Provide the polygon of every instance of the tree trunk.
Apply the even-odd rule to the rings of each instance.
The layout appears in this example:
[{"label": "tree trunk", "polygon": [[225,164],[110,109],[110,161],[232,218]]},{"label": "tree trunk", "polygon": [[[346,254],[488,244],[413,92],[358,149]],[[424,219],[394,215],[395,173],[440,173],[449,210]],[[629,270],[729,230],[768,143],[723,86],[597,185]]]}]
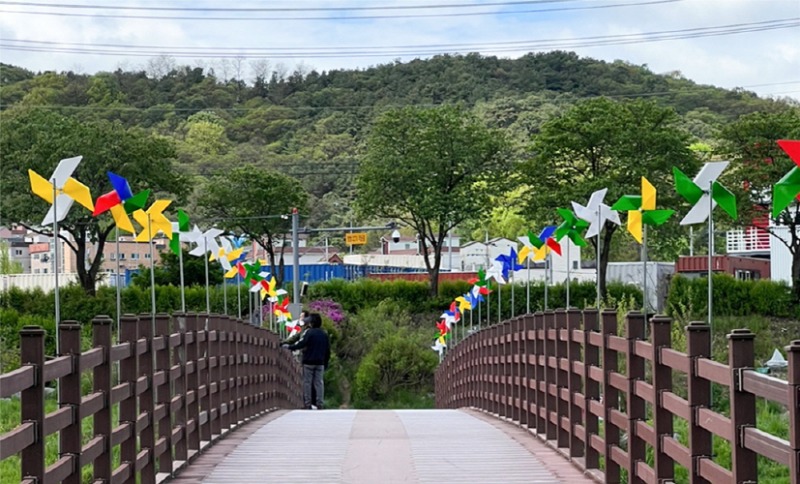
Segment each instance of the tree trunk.
[{"label": "tree trunk", "polygon": [[598,281],[600,288],[600,294],[603,299],[606,299],[607,295],[607,270],[609,261],[611,244],[612,239],[617,227],[615,224],[605,223],[605,232],[602,238],[603,239],[600,254],[600,259],[597,263],[598,272]]},{"label": "tree trunk", "polygon": [[75,245],[76,267],[80,283],[86,294],[92,296],[96,296],[96,287],[97,275],[103,258],[105,243],[113,226],[98,232],[97,248],[88,269],[85,267],[87,245],[86,232],[82,231],[77,231],[72,234],[75,240]]},{"label": "tree trunk", "polygon": [[796,244],[795,249],[792,254],[792,286],[794,297],[796,301],[800,302],[800,244]]}]

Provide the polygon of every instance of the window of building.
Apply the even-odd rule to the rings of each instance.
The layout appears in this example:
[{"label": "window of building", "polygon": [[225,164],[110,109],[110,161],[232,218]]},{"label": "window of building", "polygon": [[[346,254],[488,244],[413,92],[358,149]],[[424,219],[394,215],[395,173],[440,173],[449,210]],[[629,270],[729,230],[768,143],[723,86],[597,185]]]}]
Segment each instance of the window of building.
[{"label": "window of building", "polygon": [[48,273],[48,269],[44,268],[46,269],[43,269],[42,273],[46,274]]},{"label": "window of building", "polygon": [[37,260],[41,259],[40,258],[40,253],[39,255],[38,253],[34,255],[34,259]]},{"label": "window of building", "polygon": [[15,255],[20,256],[22,255],[22,250],[20,249],[15,249]]},{"label": "window of building", "polygon": [[120,260],[125,260],[126,258],[124,253],[120,253],[119,256]]},{"label": "window of building", "polygon": [[35,269],[34,272],[35,274],[39,274],[40,273],[40,269]]},{"label": "window of building", "polygon": [[115,261],[116,259],[116,253],[111,253],[110,255],[110,259],[111,261]]},{"label": "window of building", "polygon": [[137,253],[132,253],[131,256],[131,260],[139,260],[139,254]]},{"label": "window of building", "polygon": [[572,261],[572,269],[575,270],[579,269],[578,264],[580,263],[577,260],[576,261]]},{"label": "window of building", "polygon": [[145,259],[150,259],[150,255],[149,253],[145,253],[144,256]]}]

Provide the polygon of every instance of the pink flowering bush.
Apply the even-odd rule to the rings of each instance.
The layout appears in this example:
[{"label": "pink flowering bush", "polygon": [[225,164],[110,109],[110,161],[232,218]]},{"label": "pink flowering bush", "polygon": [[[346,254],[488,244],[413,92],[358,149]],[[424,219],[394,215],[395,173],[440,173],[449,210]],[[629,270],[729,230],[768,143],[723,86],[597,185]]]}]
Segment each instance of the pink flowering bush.
[{"label": "pink flowering bush", "polygon": [[341,305],[331,299],[322,299],[313,301],[308,304],[308,307],[311,312],[317,312],[331,320],[335,325],[340,326],[346,319],[345,314]]}]

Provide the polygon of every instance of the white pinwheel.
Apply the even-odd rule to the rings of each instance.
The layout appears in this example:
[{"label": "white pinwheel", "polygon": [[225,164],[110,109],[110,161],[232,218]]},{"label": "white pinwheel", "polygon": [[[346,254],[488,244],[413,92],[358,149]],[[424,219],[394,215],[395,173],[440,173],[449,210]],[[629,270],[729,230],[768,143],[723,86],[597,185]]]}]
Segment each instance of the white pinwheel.
[{"label": "white pinwheel", "polygon": [[605,188],[592,193],[586,207],[575,202],[571,202],[574,212],[578,218],[590,223],[590,225],[585,235],[586,238],[591,238],[597,236],[605,225],[609,221],[617,225],[621,225],[619,214],[603,202],[608,190],[609,189]]},{"label": "white pinwheel", "polygon": [[200,232],[196,225],[191,234],[195,238],[192,240],[197,246],[189,252],[190,255],[197,256],[202,256],[208,253],[213,254],[219,253],[220,247],[216,239],[223,233],[223,231],[215,228],[209,229],[204,232]]}]

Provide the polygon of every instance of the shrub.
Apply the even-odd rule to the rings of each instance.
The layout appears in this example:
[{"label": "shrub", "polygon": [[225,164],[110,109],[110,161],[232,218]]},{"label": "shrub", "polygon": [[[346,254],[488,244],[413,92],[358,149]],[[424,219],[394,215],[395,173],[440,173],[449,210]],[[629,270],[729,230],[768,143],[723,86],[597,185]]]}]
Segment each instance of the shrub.
[{"label": "shrub", "polygon": [[[713,279],[714,316],[741,316],[758,315],[770,317],[789,318],[800,318],[800,306],[794,302],[790,287],[784,283],[766,280],[752,281],[738,280],[727,274],[714,274]],[[704,318],[707,313],[707,278],[697,278],[689,279],[682,276],[675,276],[671,281],[667,304],[668,314],[685,318]]]}]

